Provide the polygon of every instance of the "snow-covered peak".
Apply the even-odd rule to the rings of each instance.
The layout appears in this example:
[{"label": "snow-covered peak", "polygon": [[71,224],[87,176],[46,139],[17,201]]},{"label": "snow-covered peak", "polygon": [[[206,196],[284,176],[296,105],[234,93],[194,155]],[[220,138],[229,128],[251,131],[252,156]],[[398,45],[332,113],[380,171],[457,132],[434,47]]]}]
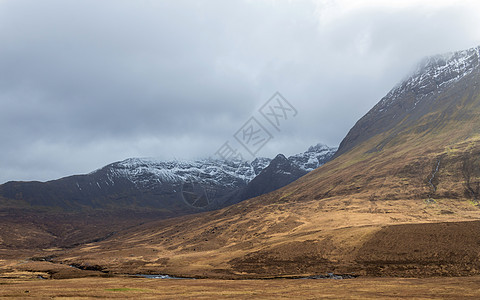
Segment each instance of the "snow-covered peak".
[{"label": "snow-covered peak", "polygon": [[248,183],[256,176],[254,168],[250,163],[238,160],[229,160],[207,159],[187,161],[164,161],[148,158],[131,158],[120,162],[114,163],[106,167],[110,176],[126,178],[138,186],[145,187],[160,183],[168,183],[173,184],[178,183],[193,182],[207,184],[221,184],[227,186],[238,186],[239,182]]},{"label": "snow-covered peak", "polygon": [[331,151],[331,149],[334,149],[322,143],[318,143],[317,145],[311,146],[310,146],[306,152],[307,153],[312,153],[310,152],[319,153],[327,151]]},{"label": "snow-covered peak", "polygon": [[252,166],[256,175],[257,175],[270,164],[271,160],[270,158],[260,157],[256,158],[251,162],[251,164]]},{"label": "snow-covered peak", "polygon": [[374,108],[371,112],[382,112],[388,110],[391,105],[400,97],[410,94],[415,98],[411,109],[413,109],[420,101],[426,97],[439,93],[443,90],[479,68],[480,64],[480,46],[471,49],[429,57],[423,60],[418,66],[415,72],[407,79],[402,82],[389,92]]},{"label": "snow-covered peak", "polygon": [[325,163],[333,157],[338,148],[334,147],[329,147],[323,144],[319,143],[319,144],[310,147],[306,152],[290,156],[288,160],[302,169],[309,172],[319,167]]},{"label": "snow-covered peak", "polygon": [[[174,184],[197,183],[205,185],[219,185],[227,187],[236,187],[246,185],[258,175],[269,165],[272,159],[268,158],[260,157],[251,162],[236,160],[224,160],[209,158],[189,161],[185,160],[164,161],[152,158],[131,158],[111,164],[103,168],[92,173],[102,172],[106,174],[109,182],[113,185],[119,179],[126,179],[135,184],[138,188],[149,189],[162,184]],[[323,144],[319,144],[309,148],[306,152],[289,157],[288,160],[302,169],[307,171],[311,171],[324,163],[332,157],[337,148],[331,148]]]}]

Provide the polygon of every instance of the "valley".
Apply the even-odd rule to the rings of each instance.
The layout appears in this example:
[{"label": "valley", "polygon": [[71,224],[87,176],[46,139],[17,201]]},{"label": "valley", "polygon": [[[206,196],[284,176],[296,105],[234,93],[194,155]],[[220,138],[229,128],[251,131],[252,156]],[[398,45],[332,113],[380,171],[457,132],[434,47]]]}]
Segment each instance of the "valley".
[{"label": "valley", "polygon": [[[110,292],[120,292],[124,295],[156,296],[159,285],[166,288],[181,287],[175,295],[195,295],[202,284],[218,292],[218,284],[226,289],[224,296],[248,297],[256,294],[252,290],[265,288],[263,295],[274,297],[281,285],[295,294],[295,285],[307,285],[298,293],[319,292],[324,298],[343,287],[367,298],[384,298],[411,295],[417,298],[435,298],[434,291],[441,297],[478,296],[476,286],[480,275],[480,126],[480,46],[468,50],[427,58],[412,75],[394,88],[352,127],[337,149],[318,145],[301,154],[289,157],[279,154],[273,159],[260,159],[250,163],[231,161],[162,162],[145,159],[131,159],[115,163],[91,173],[44,183],[11,182],[0,186],[2,213],[0,244],[0,274],[8,293],[18,294],[27,284],[38,285],[40,295],[50,295],[43,286],[63,290],[63,283],[53,280],[42,286],[44,279],[61,279],[79,286],[98,279],[104,289],[96,293],[111,296]],[[183,281],[130,278],[138,274],[164,274],[175,277],[197,278]],[[326,275],[330,273],[355,278],[347,280],[292,280],[298,278]],[[442,289],[445,281],[460,285],[449,291]],[[82,293],[74,289],[67,293],[78,296]],[[168,297],[168,291],[159,294]],[[407,282],[411,290],[405,291]]]}]

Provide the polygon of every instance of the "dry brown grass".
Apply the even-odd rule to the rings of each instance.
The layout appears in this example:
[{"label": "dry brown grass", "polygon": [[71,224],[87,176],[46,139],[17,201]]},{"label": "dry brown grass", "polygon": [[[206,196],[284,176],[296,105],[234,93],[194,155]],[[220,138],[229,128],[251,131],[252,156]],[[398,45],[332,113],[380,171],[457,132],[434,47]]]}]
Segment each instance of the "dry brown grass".
[{"label": "dry brown grass", "polygon": [[464,278],[430,278],[426,279],[378,278],[366,278],[346,280],[230,280],[168,280],[133,278],[90,278],[55,280],[0,280],[0,297],[9,298],[13,297],[43,299],[80,299],[93,298],[148,299],[461,299],[480,299],[480,277],[466,277]]},{"label": "dry brown grass", "polygon": [[[367,243],[375,243],[376,233],[393,225],[467,221],[465,226],[469,228],[469,222],[480,218],[479,211],[466,202],[438,201],[434,204],[411,200],[380,201],[376,203],[366,203],[357,199],[333,198],[328,200],[297,203],[293,206],[289,203],[270,205],[248,210],[244,213],[235,214],[222,211],[199,216],[148,224],[105,241],[80,247],[61,254],[57,259],[66,263],[79,263],[104,266],[107,271],[122,273],[165,273],[175,275],[219,277],[224,278],[285,276],[323,274],[327,272],[368,274],[367,270],[358,264],[358,251]],[[392,238],[403,237],[402,243],[414,243],[419,235],[413,235],[407,238],[402,233],[406,228],[400,227]],[[438,236],[438,245],[447,245],[452,236]],[[383,249],[372,249],[379,254]],[[454,213],[442,214],[442,210]],[[432,242],[429,247],[438,247]]]}]

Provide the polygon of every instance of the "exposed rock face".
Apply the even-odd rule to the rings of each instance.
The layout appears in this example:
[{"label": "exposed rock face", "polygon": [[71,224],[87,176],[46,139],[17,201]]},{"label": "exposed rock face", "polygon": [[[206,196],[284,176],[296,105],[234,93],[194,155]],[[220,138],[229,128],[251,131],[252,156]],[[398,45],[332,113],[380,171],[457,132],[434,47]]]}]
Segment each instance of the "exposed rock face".
[{"label": "exposed rock face", "polygon": [[319,144],[310,147],[306,152],[295,155],[288,157],[288,160],[293,164],[299,167],[299,168],[308,172],[312,171],[317,168],[329,161],[333,156],[337,150],[337,148],[333,148],[323,144],[319,143]]},{"label": "exposed rock face", "polygon": [[304,175],[308,173],[305,169],[293,163],[283,155],[279,153],[263,171],[248,184],[243,193],[242,198],[248,199],[251,198],[268,193],[289,184]]}]

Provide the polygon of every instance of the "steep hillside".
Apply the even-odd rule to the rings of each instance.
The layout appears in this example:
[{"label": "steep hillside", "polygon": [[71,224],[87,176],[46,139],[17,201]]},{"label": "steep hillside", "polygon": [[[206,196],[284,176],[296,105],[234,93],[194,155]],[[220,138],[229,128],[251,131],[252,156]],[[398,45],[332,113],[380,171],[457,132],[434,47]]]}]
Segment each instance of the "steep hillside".
[{"label": "steep hillside", "polygon": [[[334,161],[320,172],[314,172],[302,181],[302,185],[317,184],[316,197],[352,195],[366,199],[405,199],[428,200],[445,198],[477,201],[480,167],[476,158],[479,151],[480,125],[480,56],[478,47],[469,50],[427,59],[417,72],[393,90],[384,98],[353,127],[341,144],[337,155],[342,158]],[[296,197],[303,197],[300,192]]]},{"label": "steep hillside", "polygon": [[[428,124],[423,124],[424,130],[439,126],[433,123],[434,119],[440,122],[438,114],[444,113],[444,117],[451,118],[456,106],[466,104],[464,98],[473,97],[478,86],[479,58],[479,47],[467,50],[426,58],[412,75],[393,89],[363,117],[353,127],[341,143],[336,156],[345,153],[361,143],[379,134],[384,134],[383,141],[375,146],[372,151],[379,150],[402,131],[411,126],[422,124],[421,118]],[[464,111],[469,107],[463,107]],[[459,116],[455,119],[459,119],[463,116]]]},{"label": "steep hillside", "polygon": [[[291,162],[291,160],[280,154],[271,161],[267,168],[266,168],[248,184],[242,193],[242,198],[248,199],[268,193],[283,187],[308,173],[303,166],[308,165],[308,160],[301,167]],[[298,160],[301,160],[297,157]]]},{"label": "steep hillside", "polygon": [[147,224],[118,234],[102,242],[90,244],[60,255],[56,259],[67,263],[94,264],[112,272],[146,272],[196,276],[212,276],[237,278],[314,275],[328,272],[383,276],[471,275],[480,273],[480,258],[478,233],[480,180],[480,86],[479,47],[469,50],[427,59],[414,74],[396,87],[355,125],[342,142],[335,159],[279,190],[214,212]]}]

